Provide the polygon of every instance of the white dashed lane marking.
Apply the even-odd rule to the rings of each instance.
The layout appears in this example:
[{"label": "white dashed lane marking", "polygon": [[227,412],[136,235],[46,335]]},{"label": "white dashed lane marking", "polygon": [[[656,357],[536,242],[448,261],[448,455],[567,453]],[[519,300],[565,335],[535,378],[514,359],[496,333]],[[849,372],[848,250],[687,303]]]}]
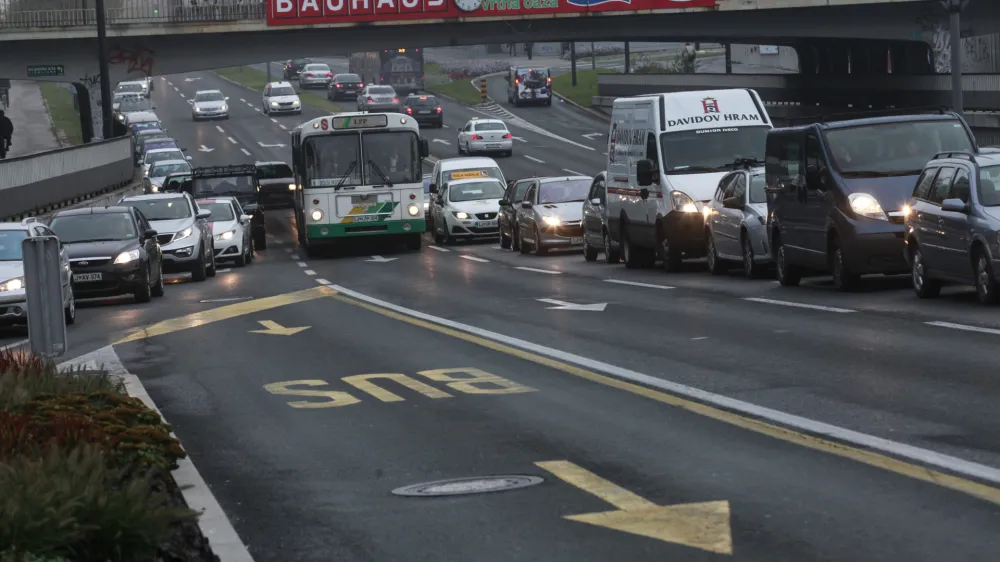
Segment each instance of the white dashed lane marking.
[{"label": "white dashed lane marking", "polygon": [[615,279],[606,279],[603,281],[610,283],[625,285],[648,288],[663,289],[673,289],[676,287],[663,285],[646,283],[631,281]]},{"label": "white dashed lane marking", "polygon": [[307,275],[311,276],[315,276],[316,274],[316,272],[312,270],[306,270],[303,272]]},{"label": "white dashed lane marking", "polygon": [[224,129],[220,126],[217,125],[216,128],[219,132],[225,134],[225,133]]},{"label": "white dashed lane marking", "polygon": [[237,141],[232,137],[228,137],[228,139],[231,143],[236,144],[237,144]]},{"label": "white dashed lane marking", "polygon": [[460,258],[481,263],[489,263],[489,260],[473,256],[467,255],[461,255]]},{"label": "white dashed lane marking", "polygon": [[440,252],[450,252],[451,250],[432,245],[429,246],[429,248]]},{"label": "white dashed lane marking", "polygon": [[930,322],[926,322],[926,324],[934,326],[953,329],[957,330],[975,332],[993,335],[1000,335],[1000,330],[996,329],[980,327],[941,321],[932,321]]},{"label": "white dashed lane marking", "polygon": [[241,148],[241,151],[247,156],[251,156],[251,153],[246,149],[245,148]]},{"label": "white dashed lane marking", "polygon": [[547,274],[552,275],[558,275],[563,272],[557,271],[521,266],[518,267],[515,267],[515,269],[532,272]]},{"label": "white dashed lane marking", "polygon": [[525,158],[537,163],[541,164],[545,164],[545,162],[544,161],[529,155],[524,155]]},{"label": "white dashed lane marking", "polygon": [[751,297],[742,299],[747,301],[791,307],[825,311],[839,313],[849,313],[856,312],[855,310],[833,307],[794,302],[760,298],[755,298]]},{"label": "white dashed lane marking", "polygon": [[307,263],[303,262],[297,262],[297,264],[299,267],[303,267],[303,268],[307,267]]}]

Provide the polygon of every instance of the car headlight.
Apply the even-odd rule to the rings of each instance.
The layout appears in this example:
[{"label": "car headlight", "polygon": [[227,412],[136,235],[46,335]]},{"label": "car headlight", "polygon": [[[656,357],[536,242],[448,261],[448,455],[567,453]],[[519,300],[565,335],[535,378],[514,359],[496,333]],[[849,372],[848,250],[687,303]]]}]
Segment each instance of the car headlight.
[{"label": "car headlight", "polygon": [[193,227],[189,227],[177,233],[173,241],[178,241],[186,238],[192,236],[194,231]]},{"label": "car headlight", "polygon": [[270,103],[272,107],[277,107],[279,106],[278,102],[271,101]]},{"label": "car headlight", "polygon": [[24,288],[24,278],[22,277],[10,279],[0,284],[0,292],[5,292],[16,291],[20,290]]},{"label": "car headlight", "polygon": [[292,191],[295,191],[296,189],[296,184],[294,183],[292,183],[288,185],[288,189]]},{"label": "car headlight", "polygon": [[545,216],[541,218],[547,225],[552,226],[558,226],[563,223],[558,217],[550,216]]},{"label": "car headlight", "polygon": [[120,253],[114,260],[114,264],[127,264],[139,260],[140,256],[140,253],[138,249],[134,249],[136,250],[131,250]]},{"label": "car headlight", "polygon": [[418,215],[420,211],[418,206],[415,204],[410,204],[407,209],[410,216],[414,216]]},{"label": "car headlight", "polygon": [[151,191],[154,193],[160,192],[159,191],[160,186],[155,184],[151,184]]},{"label": "car headlight", "polygon": [[697,206],[690,196],[680,191],[671,191],[671,197],[673,202],[674,208],[686,213],[693,213],[698,212]]},{"label": "car headlight", "polygon": [[221,111],[228,111],[228,105],[224,104],[221,107]]},{"label": "car headlight", "polygon": [[323,217],[323,213],[322,211],[318,209],[314,209],[311,213],[311,217],[314,222],[316,222],[320,221]]},{"label": "car headlight", "polygon": [[233,238],[235,234],[235,229],[216,235],[216,239],[221,240],[229,240]]},{"label": "car headlight", "polygon": [[465,212],[455,212],[453,213],[455,217],[461,220],[465,220],[469,218],[469,215]]},{"label": "car headlight", "polygon": [[879,203],[872,195],[865,193],[853,193],[849,195],[849,201],[852,211],[857,215],[878,220],[888,220],[887,216],[884,212]]}]

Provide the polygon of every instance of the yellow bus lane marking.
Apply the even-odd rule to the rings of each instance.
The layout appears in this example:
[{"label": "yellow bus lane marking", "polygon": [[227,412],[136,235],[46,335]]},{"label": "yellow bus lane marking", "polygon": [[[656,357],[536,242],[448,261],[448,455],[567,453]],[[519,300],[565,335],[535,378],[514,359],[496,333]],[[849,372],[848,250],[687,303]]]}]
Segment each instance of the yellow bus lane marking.
[{"label": "yellow bus lane marking", "polygon": [[404,398],[390,391],[384,389],[370,382],[373,379],[385,379],[390,380],[432,399],[445,398],[451,398],[450,394],[402,374],[394,373],[372,374],[355,375],[342,378],[343,381],[367,393],[384,402],[395,402],[404,401]]},{"label": "yellow bus lane marking", "polygon": [[167,334],[249,314],[288,305],[336,295],[336,291],[325,286],[320,286],[311,289],[245,301],[162,321],[135,332],[111,344],[116,345]]},{"label": "yellow bus lane marking", "polygon": [[580,522],[681,545],[722,554],[732,555],[732,545],[729,502],[717,501],[661,506],[647,500],[569,461],[561,460],[534,463],[567,483],[599,498],[617,508],[613,511],[564,516],[565,519]]},{"label": "yellow bus lane marking", "polygon": [[338,293],[331,298],[410,324],[547,367],[609,387],[617,389],[709,418],[796,445],[848,459],[914,479],[963,493],[1000,506],[1000,489],[965,478],[935,470],[879,453],[822,438],[657,390],[635,383],[600,374],[568,363],[462,331],[417,318]]},{"label": "yellow bus lane marking", "polygon": [[298,327],[286,327],[282,326],[276,322],[269,320],[261,320],[257,322],[262,325],[265,329],[261,330],[250,330],[249,332],[254,333],[276,335],[290,336],[301,332],[310,328],[310,326]]}]

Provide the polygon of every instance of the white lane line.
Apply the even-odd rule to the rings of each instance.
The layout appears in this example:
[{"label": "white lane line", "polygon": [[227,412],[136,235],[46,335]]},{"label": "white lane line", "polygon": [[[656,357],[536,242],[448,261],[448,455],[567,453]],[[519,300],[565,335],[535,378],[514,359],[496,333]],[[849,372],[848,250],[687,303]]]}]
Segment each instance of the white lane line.
[{"label": "white lane line", "polygon": [[230,268],[226,268],[222,269],[218,269],[216,272],[217,274],[220,273],[229,273],[233,270]]},{"label": "white lane line", "polygon": [[251,153],[246,149],[245,148],[241,148],[241,150],[245,155],[250,156],[251,156]]},{"label": "white lane line", "polygon": [[708,337],[695,337],[690,339],[693,341],[696,341],[708,339]]},{"label": "white lane line", "polygon": [[330,282],[326,280],[321,278],[322,279],[318,279],[314,280],[319,284],[324,285],[330,285]]},{"label": "white lane line", "polygon": [[238,143],[234,138],[230,136],[231,137],[227,137],[230,142],[234,144],[238,144]]},{"label": "white lane line", "polygon": [[174,84],[172,82],[168,81],[167,82],[169,86],[174,86]]},{"label": "white lane line", "polygon": [[174,90],[178,92],[179,92],[179,88],[175,86],[174,85]]},{"label": "white lane line", "polygon": [[993,335],[1000,335],[1000,329],[994,329],[968,325],[939,321],[933,321],[924,323],[934,326],[959,330],[966,331],[975,332]]},{"label": "white lane line", "polygon": [[278,123],[277,119],[273,118],[269,119],[274,123],[276,124]]},{"label": "white lane line", "polygon": [[181,98],[185,98],[186,97],[185,94],[181,93],[179,94]]},{"label": "white lane line", "polygon": [[285,252],[288,253],[292,253],[294,251],[293,248],[285,248]]},{"label": "white lane line", "polygon": [[315,276],[316,274],[316,272],[312,270],[306,270],[303,272],[307,275],[311,276]]},{"label": "white lane line", "polygon": [[307,263],[305,262],[300,262],[302,261],[296,263],[299,267],[303,267],[303,268],[307,267]]},{"label": "white lane line", "polygon": [[287,130],[287,127],[285,125],[281,124],[279,124],[279,127],[284,130]]},{"label": "white lane line", "polygon": [[429,246],[429,248],[440,252],[450,252],[451,250],[432,245]]},{"label": "white lane line", "polygon": [[442,125],[442,128],[447,129],[451,128],[447,125]]},{"label": "white lane line", "polygon": [[253,109],[257,112],[261,112],[261,109],[256,107],[253,107]]},{"label": "white lane line", "polygon": [[676,287],[670,286],[646,283],[631,281],[615,279],[605,279],[604,282],[625,285],[640,287],[660,289],[673,289]]},{"label": "white lane line", "polygon": [[558,275],[563,272],[557,271],[528,267],[520,266],[519,267],[515,267],[515,269],[525,271],[541,273],[553,275]]},{"label": "white lane line", "polygon": [[216,127],[219,132],[225,134],[225,133],[224,129],[220,126],[217,125]]},{"label": "white lane line", "polygon": [[544,161],[529,155],[524,155],[525,158],[537,163],[542,164],[546,163]]},{"label": "white lane line", "polygon": [[464,259],[481,263],[489,263],[489,260],[473,256],[463,254],[463,255],[459,256],[463,259]]},{"label": "white lane line", "polygon": [[5,345],[2,347],[0,347],[0,351],[7,351],[5,350],[16,348],[29,343],[30,341],[29,339],[25,339]]},{"label": "white lane line", "polygon": [[573,170],[565,168],[562,170],[570,174],[577,175],[581,176],[586,175],[579,172],[577,172]]},{"label": "white lane line", "polygon": [[244,103],[247,103],[246,100],[241,98],[240,101]]},{"label": "white lane line", "polygon": [[818,310],[840,313],[849,313],[856,312],[856,310],[833,307],[778,300],[759,298],[744,298],[741,300],[791,307]]},{"label": "white lane line", "polygon": [[762,406],[655,377],[592,359],[428,314],[365,295],[337,285],[330,285],[332,289],[350,297],[415,318],[461,331],[591,370],[602,372],[613,377],[656,388],[666,392],[759,419],[765,420],[809,434],[824,437],[930,466],[996,484],[1000,484],[1000,469],[914,446],[886,439]]}]

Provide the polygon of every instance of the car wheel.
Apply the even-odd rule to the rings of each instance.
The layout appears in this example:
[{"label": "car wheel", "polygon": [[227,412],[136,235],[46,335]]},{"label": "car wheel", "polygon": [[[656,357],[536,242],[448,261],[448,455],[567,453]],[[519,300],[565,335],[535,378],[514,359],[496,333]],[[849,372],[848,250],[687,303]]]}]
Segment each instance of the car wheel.
[{"label": "car wheel", "polygon": [[512,157],[513,153],[513,151],[511,150],[509,150],[505,152],[505,156],[508,157]]},{"label": "car wheel", "polygon": [[249,261],[245,247],[243,251],[235,260],[234,266],[241,268],[245,267]]},{"label": "car wheel", "polygon": [[985,251],[979,250],[976,257],[976,283],[977,297],[982,304],[995,305],[1000,297],[1000,292],[998,292],[998,284],[993,274],[992,268],[988,257]]},{"label": "car wheel", "polygon": [[[664,235],[660,241],[663,263],[663,269],[668,272],[679,272],[682,268],[682,257],[679,251],[673,250],[668,236]],[[716,254],[717,267],[724,267],[721,261]],[[714,241],[711,243],[714,245]]]},{"label": "car wheel", "polygon": [[541,240],[540,234],[540,230],[536,227],[534,230],[534,250],[536,255],[541,256],[547,254],[548,249],[544,246]]},{"label": "car wheel", "polygon": [[749,237],[745,231],[741,237],[742,254],[743,258],[744,273],[747,278],[752,279],[760,277],[761,273],[761,266],[756,263],[752,245]]},{"label": "car wheel", "polygon": [[586,261],[591,262],[596,261],[598,257],[598,251],[592,247],[589,243],[585,233],[583,243],[583,253]]},{"label": "car wheel", "polygon": [[788,263],[785,248],[780,239],[774,244],[775,260],[779,284],[783,286],[798,286],[801,280],[801,270],[796,266]]},{"label": "car wheel", "polygon": [[530,254],[531,250],[527,244],[525,244],[525,240],[523,234],[518,228],[518,235],[517,233],[519,243],[518,244],[518,248],[520,253],[525,255]]},{"label": "car wheel", "polygon": [[150,283],[150,273],[148,268],[147,268],[134,295],[136,302],[141,303],[145,303],[150,302],[152,297]]},{"label": "car wheel", "polygon": [[920,249],[917,247],[912,251],[911,258],[911,268],[912,282],[915,292],[918,297],[923,299],[936,297],[940,294],[941,286],[941,282],[931,278],[928,275],[924,258]]},{"label": "car wheel", "polygon": [[255,247],[262,250],[267,248],[266,232],[262,230],[261,231],[255,232],[253,236],[253,243]]},{"label": "car wheel", "polygon": [[510,249],[512,245],[512,241],[511,237],[505,236],[501,230],[500,239],[500,245],[502,249]]},{"label": "car wheel", "polygon": [[513,229],[512,227],[511,243],[511,247],[513,251],[521,252],[522,245],[520,235],[518,230],[515,226]]},{"label": "car wheel", "polygon": [[[710,232],[706,232],[706,251],[707,263],[709,271],[712,275],[720,275],[726,272],[726,269],[723,262],[719,257],[717,253],[717,249],[712,236]],[[665,252],[664,257],[664,263],[667,264],[667,256]]]},{"label": "car wheel", "polygon": [[69,299],[64,311],[65,315],[65,322],[68,326],[74,324],[76,320],[76,309],[75,296],[73,292],[72,284],[70,284],[69,291]]},{"label": "car wheel", "polygon": [[199,247],[199,259],[195,260],[191,273],[192,281],[199,282],[205,281],[207,277],[206,264],[203,255],[203,248]]},{"label": "car wheel", "polygon": [[603,239],[605,258],[606,263],[611,264],[616,264],[621,261],[621,257],[619,249],[612,241],[608,232],[606,230],[603,234]]},{"label": "car wheel", "polygon": [[850,271],[845,261],[843,251],[839,244],[839,241],[833,240],[833,250],[831,258],[831,268],[833,276],[833,282],[836,288],[842,291],[851,291],[856,290],[860,282],[860,275]]},{"label": "car wheel", "polygon": [[217,270],[215,258],[214,249],[209,253],[211,254],[210,261],[206,268],[206,273],[207,277],[216,277]]}]

